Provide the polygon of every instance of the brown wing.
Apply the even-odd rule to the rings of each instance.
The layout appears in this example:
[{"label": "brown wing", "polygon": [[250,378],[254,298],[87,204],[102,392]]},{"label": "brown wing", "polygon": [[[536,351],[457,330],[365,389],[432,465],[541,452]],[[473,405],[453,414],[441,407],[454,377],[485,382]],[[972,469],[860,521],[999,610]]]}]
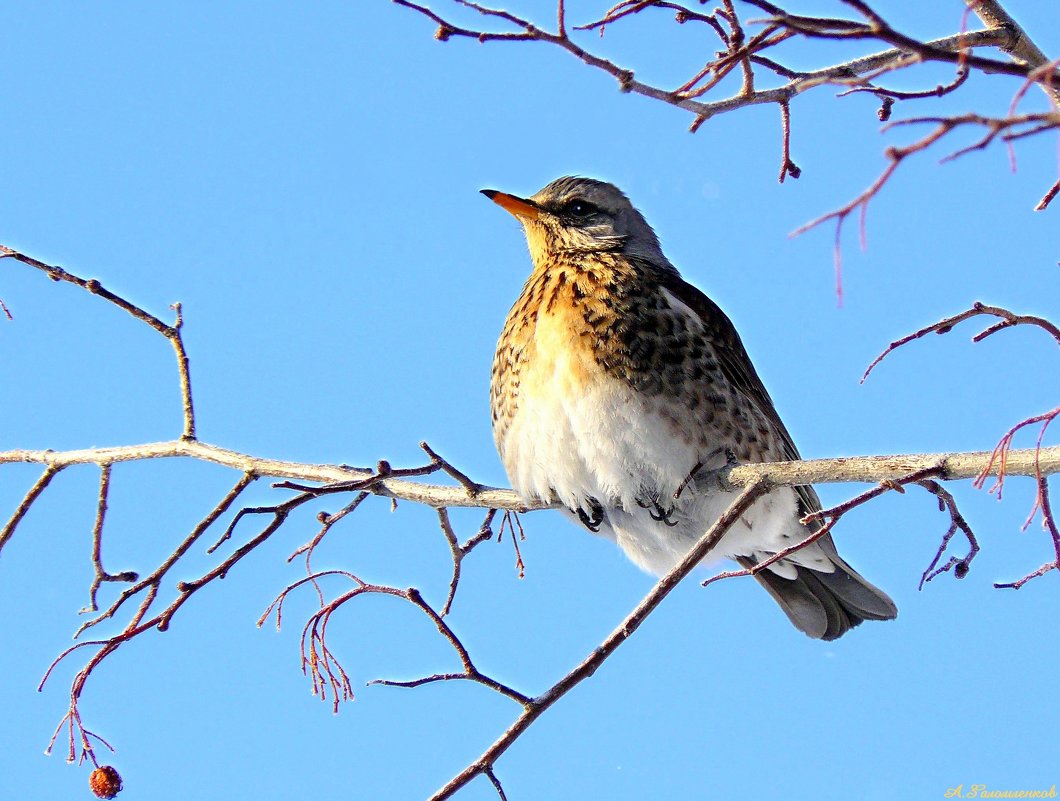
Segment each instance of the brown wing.
[{"label": "brown wing", "polygon": [[[836,567],[832,573],[823,573],[796,565],[797,577],[793,582],[766,570],[755,574],[755,578],[766,588],[797,627],[812,637],[832,640],[865,620],[887,620],[897,617],[897,607],[888,596],[865,579],[838,555],[830,533],[816,541]],[[732,323],[717,305],[696,288],[674,275],[663,280],[662,285],[700,317],[717,345],[717,356],[725,377],[751,401],[772,424],[783,445],[784,454],[791,460],[800,459],[798,451],[775,409],[767,391],[752,364]],[[820,501],[812,486],[797,486],[801,514],[820,510]],[[755,563],[750,557],[738,557],[737,561],[745,568]],[[815,531],[821,524],[814,521],[809,527]]]},{"label": "brown wing", "polygon": [[[735,327],[721,308],[697,288],[676,275],[668,275],[661,280],[661,285],[699,316],[715,344],[720,367],[725,376],[772,424],[777,435],[781,440],[786,459],[797,460],[801,458],[794,442],[779,416],[765,386],[755,370]],[[797,486],[796,490],[802,503],[802,514],[821,509],[820,500],[811,486]]]}]

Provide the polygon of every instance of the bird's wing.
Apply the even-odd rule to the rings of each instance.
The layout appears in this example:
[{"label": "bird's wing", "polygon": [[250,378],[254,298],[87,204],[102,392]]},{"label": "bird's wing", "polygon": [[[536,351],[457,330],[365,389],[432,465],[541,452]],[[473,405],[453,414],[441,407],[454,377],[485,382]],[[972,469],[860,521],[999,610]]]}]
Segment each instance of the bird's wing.
[{"label": "bird's wing", "polygon": [[[782,443],[785,457],[790,460],[797,460],[801,458],[794,442],[779,416],[765,386],[755,370],[735,327],[721,308],[697,288],[676,275],[665,275],[660,284],[698,315],[716,346],[716,354],[722,371],[727,379],[769,420]],[[803,514],[819,510],[821,506],[819,498],[811,486],[797,486],[796,490],[800,498]]]}]

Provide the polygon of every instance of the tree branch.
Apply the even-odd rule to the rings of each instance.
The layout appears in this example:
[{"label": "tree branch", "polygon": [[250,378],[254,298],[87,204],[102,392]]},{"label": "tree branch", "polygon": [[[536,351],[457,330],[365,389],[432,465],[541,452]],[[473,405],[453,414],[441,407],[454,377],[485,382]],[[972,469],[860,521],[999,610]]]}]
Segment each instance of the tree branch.
[{"label": "tree branch", "polygon": [[102,539],[105,516],[107,509],[111,471],[111,465],[102,465],[101,470],[100,486],[97,507],[97,512],[93,529],[92,561],[94,572],[94,577],[90,587],[88,606],[82,609],[81,613],[98,612],[97,595],[103,582],[121,582],[132,583],[137,581],[138,575],[132,571],[126,571],[116,574],[112,574],[105,570],[102,563]]},{"label": "tree branch", "polygon": [[601,644],[596,648],[576,667],[541,695],[529,700],[523,713],[483,754],[432,796],[429,801],[442,801],[449,798],[479,775],[491,776],[495,762],[522,734],[533,722],[580,682],[591,676],[616,649],[631,636],[649,615],[688,573],[692,571],[750,506],[769,489],[769,481],[759,479],[745,487],[729,507],[680,562],[656,584],[653,589]]},{"label": "tree branch", "polygon": [[[965,0],[970,9],[978,16],[981,21],[992,29],[1002,29],[1010,32],[1011,37],[1008,42],[997,45],[1015,60],[1032,68],[1038,68],[1050,63],[1048,58],[1016,20],[1007,11],[998,0]],[[1055,106],[1060,107],[1060,85],[1055,84],[1051,86],[1042,85],[1043,90]]]},{"label": "tree branch", "polygon": [[175,322],[171,327],[160,319],[106,288],[97,279],[86,279],[67,271],[60,267],[47,264],[8,247],[0,244],[0,259],[9,258],[44,272],[51,280],[71,283],[114,304],[159,333],[169,341],[174,350],[177,362],[183,414],[183,426],[182,439],[195,440],[196,426],[191,385],[189,360],[182,338],[183,317],[180,303],[176,303],[171,306],[175,313]]},{"label": "tree branch", "polygon": [[33,504],[61,468],[49,465],[26,494],[21,502],[0,532],[0,551],[12,535],[16,527],[22,520]]},{"label": "tree branch", "polygon": [[[391,0],[420,14],[440,25],[435,37],[443,41],[455,37],[476,39],[480,42],[510,41],[540,41],[560,47],[589,66],[602,70],[618,79],[621,91],[641,94],[686,110],[696,115],[693,130],[703,121],[718,114],[757,104],[783,102],[815,86],[864,74],[929,61],[964,64],[975,69],[1027,78],[1039,64],[1013,63],[973,55],[969,51],[975,47],[996,46],[1004,49],[1017,46],[1017,32],[1008,26],[991,27],[980,31],[964,32],[925,42],[902,34],[881,21],[870,24],[793,15],[768,4],[753,4],[772,9],[773,18],[762,21],[809,37],[837,39],[858,38],[875,39],[893,45],[890,49],[810,72],[792,74],[796,77],[780,87],[748,91],[749,83],[746,79],[737,94],[725,99],[708,102],[694,100],[688,92],[672,91],[637,80],[633,71],[594,54],[574,42],[565,31],[553,33],[538,27],[529,20],[504,12],[503,19],[522,30],[515,32],[495,32],[459,26],[412,0]],[[734,42],[724,42],[729,49],[715,65],[728,65],[734,56],[739,60],[754,60],[755,54],[742,51]],[[630,16],[656,4],[643,3],[626,10],[611,20],[604,18],[591,26]],[[497,11],[463,0],[457,0],[461,4],[474,9],[484,16],[500,16]],[[678,11],[678,21],[689,19],[688,12]],[[1037,80],[1044,82],[1056,77],[1042,74]],[[778,41],[768,39],[764,46],[776,45]],[[671,9],[674,4],[659,4]]]},{"label": "tree branch", "polygon": [[[292,462],[258,457],[198,441],[174,440],[147,444],[62,451],[20,449],[0,452],[0,464],[31,463],[47,465],[53,472],[77,464],[105,465],[131,461],[182,457],[224,466],[249,474],[330,484],[371,478],[372,470],[336,465]],[[741,464],[721,469],[710,475],[725,489],[737,489],[764,478],[774,485],[790,485],[879,481],[899,478],[918,469],[941,465],[943,480],[977,478],[990,463],[992,451],[843,457],[756,464]],[[430,484],[398,478],[383,478],[366,489],[376,495],[437,507],[464,507],[525,511],[559,506],[522,500],[513,490],[483,486],[473,495],[465,487]],[[1010,476],[1033,476],[1060,472],[1060,445],[1035,449],[1009,450],[1004,472]],[[998,469],[991,465],[989,475],[995,475]]]}]

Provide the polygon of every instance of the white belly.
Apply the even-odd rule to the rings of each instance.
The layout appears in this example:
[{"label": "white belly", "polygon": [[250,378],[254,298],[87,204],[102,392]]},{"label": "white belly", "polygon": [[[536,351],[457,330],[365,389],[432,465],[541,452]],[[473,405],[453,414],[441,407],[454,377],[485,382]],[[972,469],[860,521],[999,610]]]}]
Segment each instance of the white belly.
[{"label": "white belly", "polygon": [[[698,463],[709,469],[724,466],[726,443],[720,442],[706,450],[684,437],[659,412],[656,400],[638,395],[618,380],[604,380],[582,387],[580,392],[559,391],[549,382],[534,383],[539,392],[524,384],[520,407],[501,446],[504,463],[516,491],[526,498],[555,499],[571,510],[589,510],[595,498],[604,507],[607,519],[598,532],[617,541],[634,563],[657,575],[672,568],[728,507],[737,494],[703,483],[687,486],[676,501],[672,497]],[[780,487],[756,503],[720,542],[712,557],[747,555],[760,559],[804,538],[809,533],[798,520],[795,491]],[[796,562],[828,573],[834,566],[815,545],[792,556]],[[668,522],[652,518],[657,510],[641,505],[654,493],[664,507],[674,506]],[[779,561],[770,569],[794,579],[794,568]],[[555,379],[571,373],[559,368]]]}]

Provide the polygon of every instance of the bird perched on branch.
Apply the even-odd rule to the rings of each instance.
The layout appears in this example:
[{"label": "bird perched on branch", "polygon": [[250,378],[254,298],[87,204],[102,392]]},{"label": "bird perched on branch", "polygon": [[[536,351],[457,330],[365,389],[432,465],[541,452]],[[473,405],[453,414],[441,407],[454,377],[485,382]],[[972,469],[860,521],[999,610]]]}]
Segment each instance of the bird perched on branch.
[{"label": "bird perched on branch", "polygon": [[[800,457],[732,323],[715,303],[683,279],[663,254],[654,231],[618,187],[598,180],[564,176],[527,199],[489,189],[482,192],[522,222],[534,268],[505,322],[492,367],[491,402],[495,440],[513,488],[526,500],[559,501],[585,528],[615,540],[638,566],[659,575],[673,568],[736,497],[702,475],[732,463],[795,460]],[[833,640],[865,620],[893,619],[898,612],[892,600],[841,559],[829,534],[754,574],[799,630],[814,638]],[[810,535],[821,523],[802,524],[802,517],[822,507],[813,487],[777,487],[755,503],[721,540],[715,550],[749,568]]]}]

